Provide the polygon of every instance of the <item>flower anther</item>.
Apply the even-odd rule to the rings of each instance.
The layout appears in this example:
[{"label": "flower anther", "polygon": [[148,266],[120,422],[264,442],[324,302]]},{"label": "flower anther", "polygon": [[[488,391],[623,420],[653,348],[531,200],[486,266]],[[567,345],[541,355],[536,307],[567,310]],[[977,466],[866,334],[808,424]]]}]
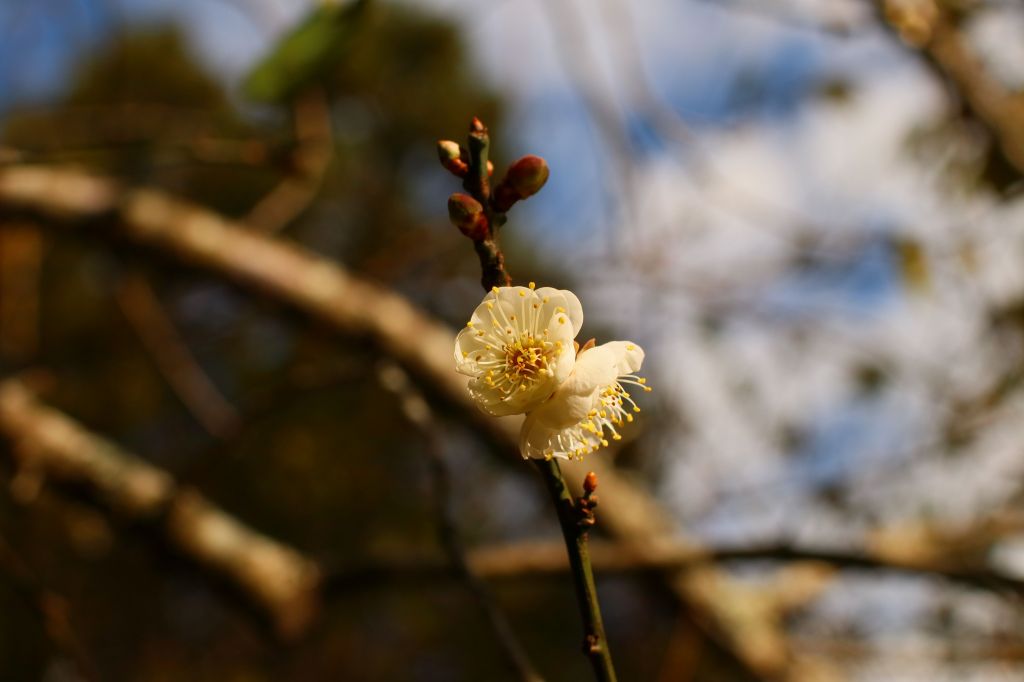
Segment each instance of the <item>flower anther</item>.
[{"label": "flower anther", "polygon": [[616,341],[581,350],[572,373],[551,397],[527,416],[520,435],[520,451],[524,458],[555,458],[581,460],[583,456],[609,444],[609,440],[621,440],[620,430],[634,419],[633,413],[640,411],[626,387],[630,386],[634,390],[650,391],[645,379],[636,375],[644,359],[644,352],[637,344],[626,341]]},{"label": "flower anther", "polygon": [[532,282],[529,287],[495,287],[485,297],[456,339],[455,358],[457,371],[473,378],[469,382],[469,393],[485,412],[495,416],[503,416],[528,412],[540,406],[572,372],[575,362],[573,341],[582,324],[582,308],[576,296],[570,291],[536,287]]}]

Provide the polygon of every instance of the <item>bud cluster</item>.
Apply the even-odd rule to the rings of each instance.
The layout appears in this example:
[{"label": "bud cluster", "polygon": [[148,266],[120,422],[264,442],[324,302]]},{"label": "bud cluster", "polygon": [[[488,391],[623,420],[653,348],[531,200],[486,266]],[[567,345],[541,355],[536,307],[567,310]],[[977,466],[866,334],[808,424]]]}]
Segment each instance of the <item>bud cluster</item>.
[{"label": "bud cluster", "polygon": [[[474,170],[469,150],[452,140],[439,140],[437,144],[438,157],[442,166],[455,176],[464,180],[464,186],[470,193],[456,193],[449,196],[448,207],[450,220],[463,234],[475,241],[480,241],[491,237],[491,224],[500,225],[504,223],[503,215],[516,203],[536,194],[548,180],[549,169],[545,160],[539,156],[527,155],[511,164],[502,180],[491,189],[487,180],[494,172],[494,165],[486,159],[486,177]],[[486,158],[487,131],[480,119],[473,117],[470,126],[470,148],[475,150],[478,169]]]}]

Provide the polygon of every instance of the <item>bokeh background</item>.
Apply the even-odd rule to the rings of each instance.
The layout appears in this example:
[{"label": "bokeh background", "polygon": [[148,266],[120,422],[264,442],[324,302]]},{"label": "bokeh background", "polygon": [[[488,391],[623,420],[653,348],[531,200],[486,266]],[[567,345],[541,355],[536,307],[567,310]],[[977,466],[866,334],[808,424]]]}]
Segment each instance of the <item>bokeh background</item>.
[{"label": "bokeh background", "polygon": [[[468,554],[508,549],[505,575],[482,576],[537,671],[547,680],[588,679],[571,584],[564,572],[515,567],[531,548],[558,548],[558,527],[532,468],[500,453],[493,433],[370,334],[346,334],[325,315],[306,315],[257,286],[125,234],[113,209],[84,218],[48,208],[82,172],[131,190],[153,190],[227,218],[271,244],[295,244],[456,329],[480,300],[479,269],[470,244],[446,221],[445,199],[458,183],[436,164],[435,140],[463,138],[471,115],[490,125],[498,169],[526,152],[547,158],[552,178],[541,193],[513,210],[502,237],[513,279],[572,288],[585,305],[584,338],[629,338],[647,349],[645,372],[655,389],[622,445],[598,456],[636,496],[605,494],[598,512],[599,584],[610,642],[623,680],[1013,680],[1024,676],[1024,456],[1020,427],[1024,406],[1024,6],[1012,0],[377,0],[345,4],[250,0],[7,0],[0,4],[0,375],[0,680],[515,680],[474,591],[448,567],[444,539],[454,523]],[[39,457],[53,423],[28,435],[14,388],[167,475],[240,523],[322,568],[314,616],[286,628],[249,583],[175,539],[164,517],[126,512],[93,479]],[[633,514],[679,565],[656,562],[601,517]],[[11,176],[26,169],[54,175],[33,205],[18,202]],[[430,423],[408,419],[409,395],[430,403]]]}]

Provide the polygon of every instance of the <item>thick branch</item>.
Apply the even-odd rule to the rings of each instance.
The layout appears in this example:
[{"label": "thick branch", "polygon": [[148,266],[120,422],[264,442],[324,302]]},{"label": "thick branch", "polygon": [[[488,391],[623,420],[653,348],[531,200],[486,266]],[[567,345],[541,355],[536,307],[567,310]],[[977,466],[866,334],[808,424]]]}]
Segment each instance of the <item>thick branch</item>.
[{"label": "thick branch", "polygon": [[317,608],[320,577],[319,567],[290,548],[256,532],[221,511],[195,491],[179,487],[170,475],[90,432],[60,412],[42,405],[22,381],[12,379],[0,384],[0,434],[9,441],[16,466],[33,470],[54,481],[87,488],[99,502],[127,521],[152,524],[161,529],[172,546],[199,565],[229,580],[235,587],[269,615],[283,638],[300,635],[310,624]]}]

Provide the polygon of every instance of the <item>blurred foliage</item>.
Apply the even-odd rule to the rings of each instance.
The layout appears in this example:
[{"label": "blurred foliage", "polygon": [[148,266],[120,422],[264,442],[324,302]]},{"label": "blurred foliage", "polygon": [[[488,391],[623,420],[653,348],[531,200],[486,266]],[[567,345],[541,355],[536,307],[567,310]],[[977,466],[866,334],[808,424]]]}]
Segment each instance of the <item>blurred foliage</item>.
[{"label": "blurred foliage", "polygon": [[315,9],[277,44],[275,48],[247,77],[244,86],[246,94],[255,100],[271,103],[286,102],[303,89],[321,81],[328,82],[332,71],[345,58],[354,37],[360,34],[369,0],[356,0],[345,4],[324,4]]}]

